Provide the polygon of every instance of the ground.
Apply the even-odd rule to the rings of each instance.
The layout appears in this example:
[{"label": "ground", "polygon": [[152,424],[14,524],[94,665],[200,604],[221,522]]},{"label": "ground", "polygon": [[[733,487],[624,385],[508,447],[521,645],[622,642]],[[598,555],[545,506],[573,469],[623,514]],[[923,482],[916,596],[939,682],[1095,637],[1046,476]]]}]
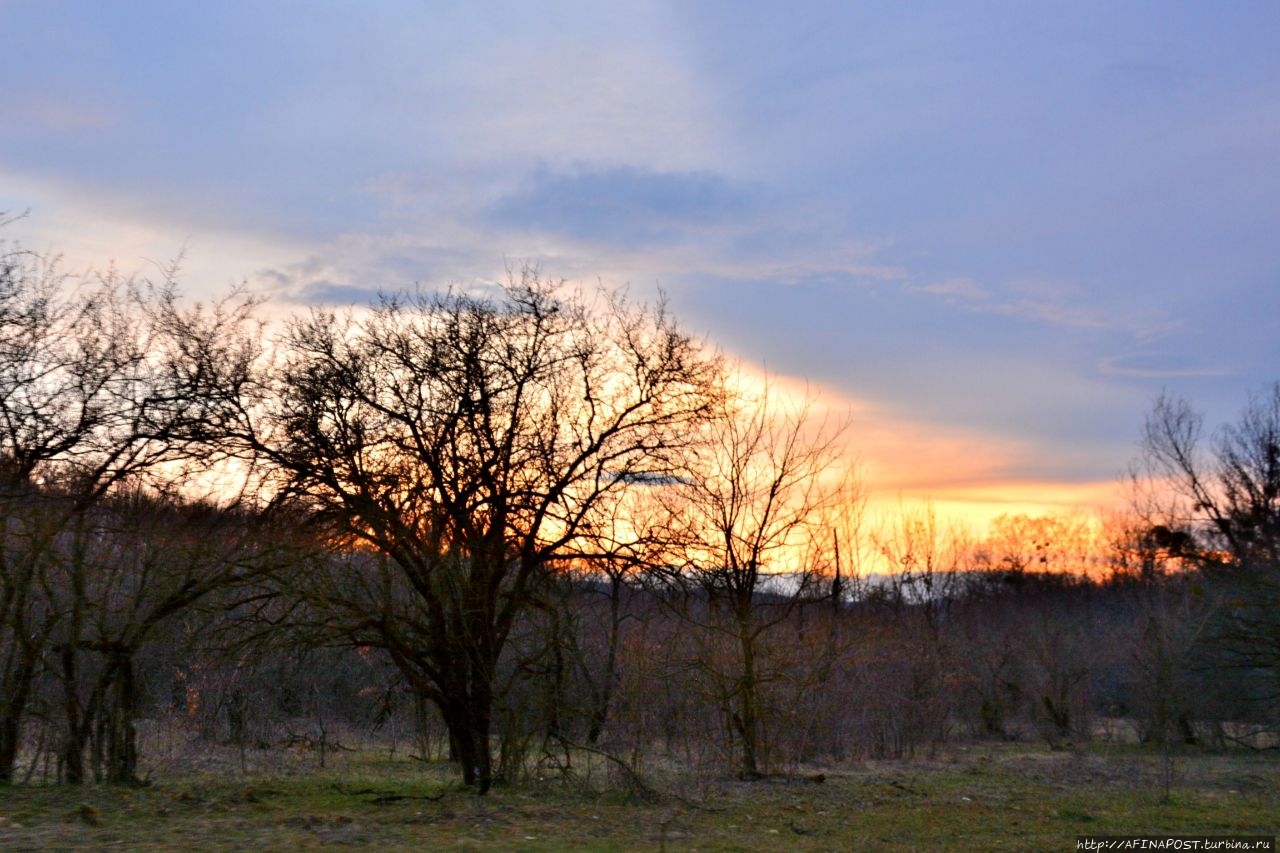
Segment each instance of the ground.
[{"label": "ground", "polygon": [[20,786],[0,790],[0,849],[7,851],[104,850],[168,851],[361,850],[679,851],[910,850],[1074,850],[1077,834],[1275,834],[1280,826],[1280,758],[1273,753],[1159,753],[1112,745],[1057,751],[1029,745],[989,744],[953,749],[930,760],[861,762],[802,770],[747,783],[711,773],[650,775],[656,793],[624,788],[604,768],[580,763],[582,774],[569,783],[558,777],[498,788],[478,798],[455,783],[452,768],[369,751],[330,753],[322,769],[314,755],[303,755],[267,770],[221,766],[157,780],[144,788]]}]

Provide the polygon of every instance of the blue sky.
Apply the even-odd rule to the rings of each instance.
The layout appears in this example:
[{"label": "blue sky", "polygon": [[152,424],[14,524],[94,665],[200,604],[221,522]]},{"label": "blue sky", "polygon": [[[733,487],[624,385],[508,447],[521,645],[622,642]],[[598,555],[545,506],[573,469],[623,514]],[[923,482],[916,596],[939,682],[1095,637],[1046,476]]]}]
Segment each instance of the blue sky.
[{"label": "blue sky", "polygon": [[664,289],[685,325],[747,361],[820,390],[828,403],[853,409],[852,444],[881,490],[991,506],[1093,502],[1135,453],[1143,414],[1162,387],[1191,396],[1217,420],[1233,417],[1250,390],[1280,377],[1280,4],[1270,2],[750,3],[229,2],[0,0],[0,210],[31,213],[3,234],[35,248],[61,250],[72,268],[109,263],[139,272],[184,250],[187,290],[202,297],[243,279],[282,305],[362,299],[371,290],[495,280],[508,265],[534,261],[548,276]]}]

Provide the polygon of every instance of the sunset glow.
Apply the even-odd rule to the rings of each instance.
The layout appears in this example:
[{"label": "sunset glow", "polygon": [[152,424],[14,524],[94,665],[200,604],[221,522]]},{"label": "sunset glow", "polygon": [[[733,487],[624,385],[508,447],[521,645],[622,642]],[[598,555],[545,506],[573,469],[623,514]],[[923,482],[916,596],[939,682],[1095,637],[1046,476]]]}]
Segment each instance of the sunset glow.
[{"label": "sunset glow", "polygon": [[841,0],[680,2],[0,0],[0,792],[0,839],[28,850],[217,837],[273,849],[361,844],[371,849],[580,849],[1056,849],[1101,831],[1214,832],[1247,840],[1277,824],[1280,688],[1280,2],[1182,3]]},{"label": "sunset glow", "polygon": [[185,292],[207,300],[240,283],[266,299],[270,318],[302,307],[367,305],[380,291],[489,286],[527,263],[578,286],[630,287],[637,300],[663,296],[686,330],[786,391],[849,420],[847,464],[858,468],[875,502],[922,501],[980,527],[1002,512],[1092,511],[1124,500],[1111,485],[1130,460],[1150,401],[1164,389],[1193,396],[1220,422],[1280,364],[1275,248],[1266,229],[1280,218],[1278,21],[1268,4],[1182,8],[1154,17],[1127,6],[983,8],[824,4],[782,17],[760,4],[651,4],[620,13],[563,2],[529,9],[480,3],[433,8],[391,0],[375,9],[318,2],[302,22],[286,6],[53,3],[6,3],[0,24],[23,37],[3,52],[5,129],[0,139],[0,212],[18,217],[0,238],[61,255],[66,273],[109,268],[151,279],[176,259]]}]

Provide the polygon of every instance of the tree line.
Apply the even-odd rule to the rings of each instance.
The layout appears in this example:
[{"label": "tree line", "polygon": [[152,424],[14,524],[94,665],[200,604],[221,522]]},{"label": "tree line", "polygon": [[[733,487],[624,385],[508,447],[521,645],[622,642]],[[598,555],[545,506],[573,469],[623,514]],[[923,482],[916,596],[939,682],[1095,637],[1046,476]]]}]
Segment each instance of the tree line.
[{"label": "tree line", "polygon": [[138,721],[164,716],[239,746],[266,743],[268,721],[309,715],[369,730],[406,723],[426,756],[432,736],[477,792],[536,767],[572,774],[575,755],[594,750],[634,774],[659,754],[720,763],[747,779],[806,761],[862,755],[908,755],[960,736],[1082,738],[1104,717],[1132,719],[1144,739],[1229,741],[1247,724],[1274,727],[1279,636],[1275,619],[1280,385],[1252,400],[1240,420],[1207,437],[1190,403],[1162,396],[1146,423],[1143,467],[1134,470],[1136,509],[1101,535],[1078,519],[1005,518],[979,543],[946,528],[928,511],[906,511],[871,530],[859,485],[843,459],[849,422],[772,385],[752,383],[657,304],[636,304],[623,292],[577,292],[524,269],[499,288],[391,294],[365,310],[312,310],[268,327],[256,300],[237,290],[207,306],[182,301],[173,278],[63,277],[49,258],[11,246],[0,257],[0,779],[139,782]]}]

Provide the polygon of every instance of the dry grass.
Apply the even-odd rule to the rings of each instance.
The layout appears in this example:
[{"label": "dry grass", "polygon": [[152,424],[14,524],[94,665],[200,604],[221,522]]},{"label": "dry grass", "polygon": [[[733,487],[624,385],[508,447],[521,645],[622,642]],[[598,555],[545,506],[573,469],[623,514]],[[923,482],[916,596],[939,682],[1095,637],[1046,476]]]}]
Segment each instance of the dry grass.
[{"label": "dry grass", "polygon": [[93,850],[286,850],[341,849],[564,850],[1069,850],[1079,833],[1274,833],[1280,824],[1280,762],[1268,755],[1188,753],[1172,757],[1115,747],[1062,752],[1001,744],[958,749],[935,761],[858,763],[800,774],[747,783],[717,777],[674,774],[650,781],[663,793],[657,801],[605,789],[608,774],[582,758],[582,775],[571,785],[557,778],[500,788],[482,799],[456,786],[452,769],[370,751],[338,752],[320,770],[315,754],[275,754],[274,767],[242,773],[236,755],[213,756],[203,769],[190,769],[141,789],[20,787],[0,791],[0,849],[8,851]]}]

